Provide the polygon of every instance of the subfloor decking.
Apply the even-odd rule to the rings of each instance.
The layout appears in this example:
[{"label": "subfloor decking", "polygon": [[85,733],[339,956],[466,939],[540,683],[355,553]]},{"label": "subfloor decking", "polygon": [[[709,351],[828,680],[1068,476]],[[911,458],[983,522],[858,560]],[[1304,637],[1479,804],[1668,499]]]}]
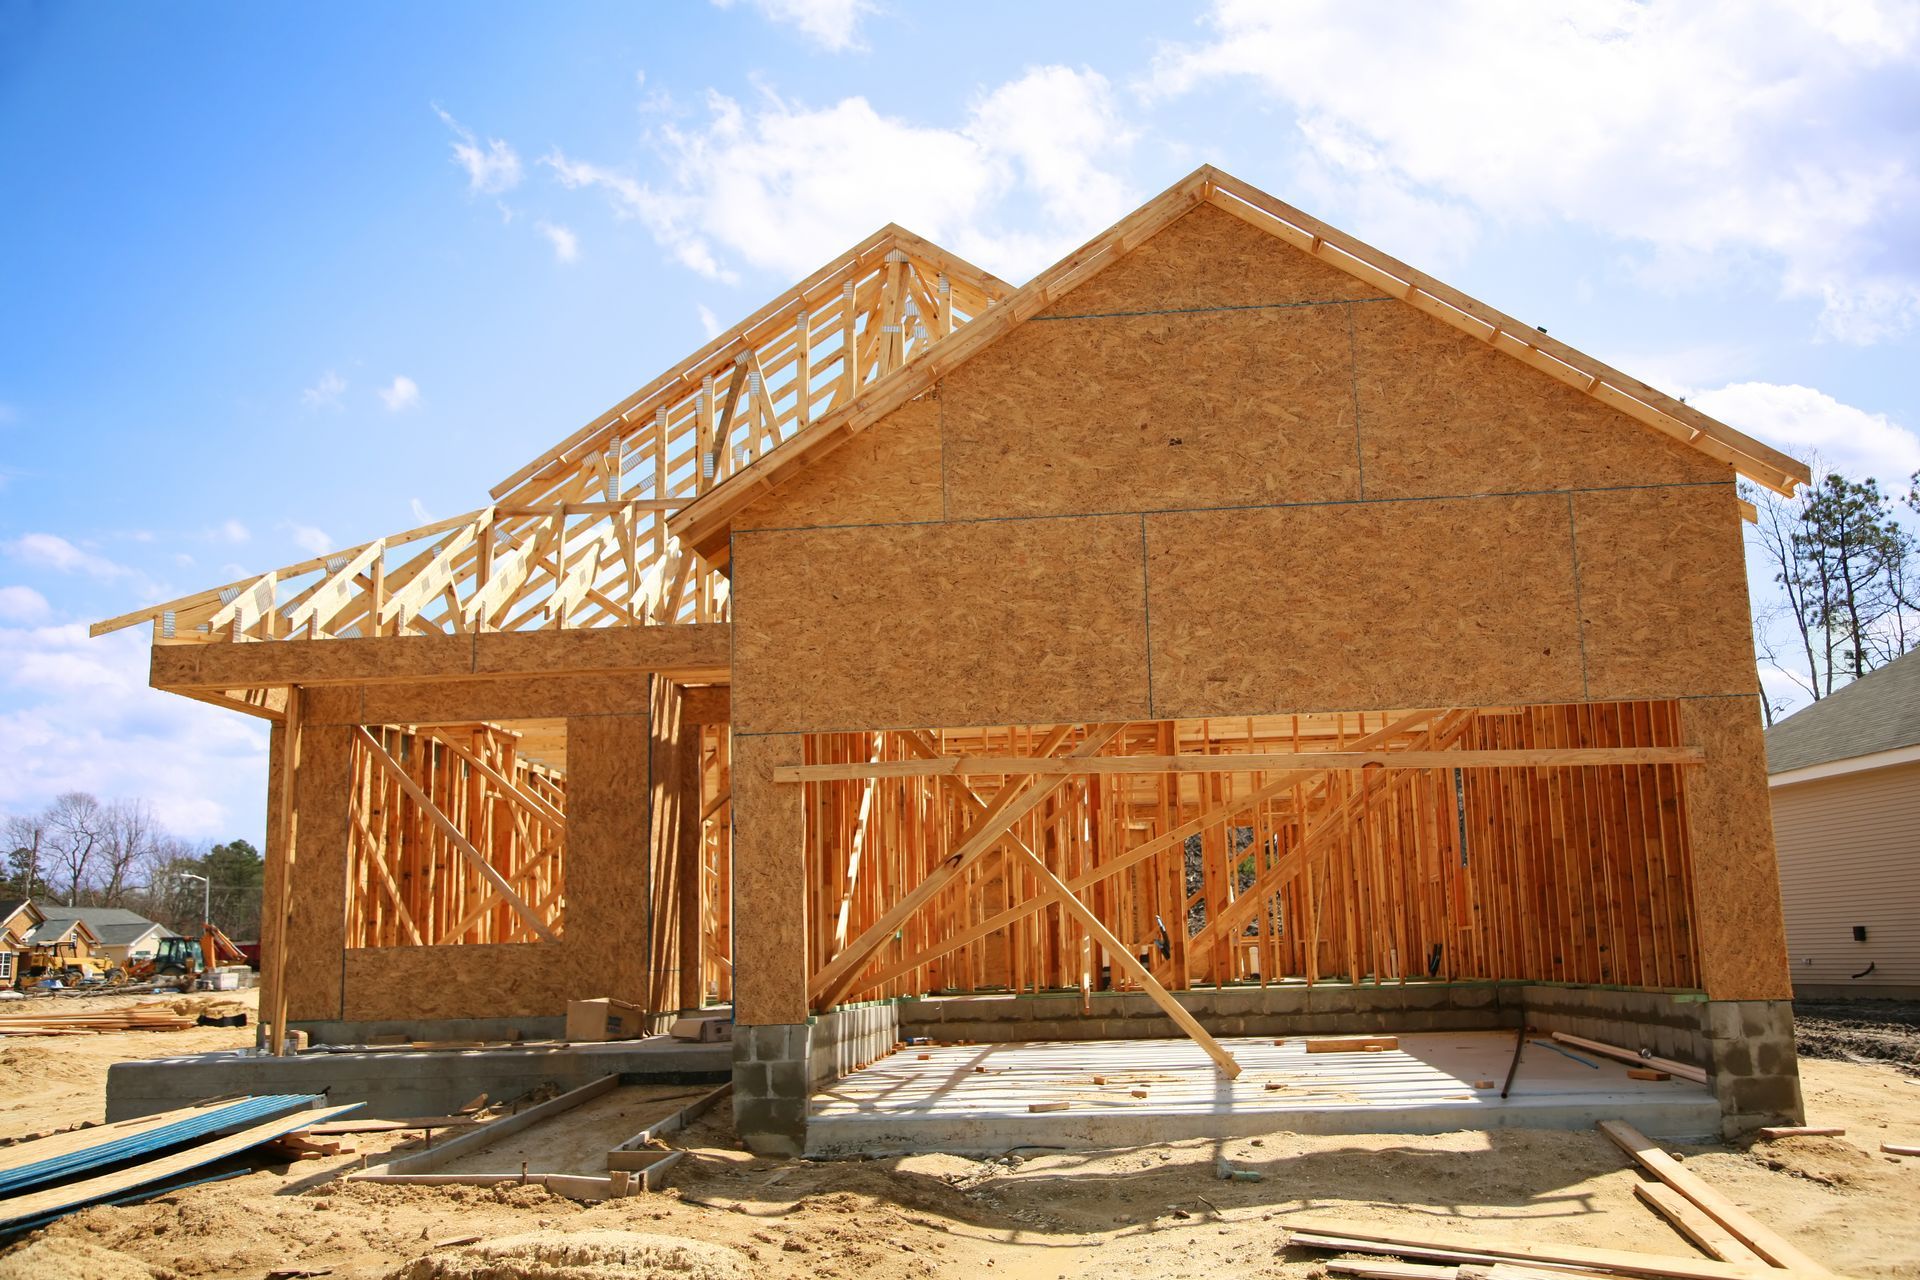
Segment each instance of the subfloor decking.
[{"label": "subfloor decking", "polygon": [[[1236,1137],[1275,1132],[1427,1133],[1500,1127],[1585,1128],[1607,1118],[1624,1118],[1647,1133],[1668,1138],[1704,1138],[1718,1134],[1720,1108],[1708,1088],[1685,1081],[1646,1082],[1629,1079],[1627,1065],[1583,1053],[1591,1066],[1549,1046],[1545,1035],[1530,1035],[1511,1094],[1499,1097],[1515,1044],[1513,1032],[1400,1034],[1398,1050],[1309,1054],[1305,1038],[1222,1040],[1244,1069],[1238,1080],[1228,1083],[1196,1044],[1181,1039],[951,1045],[908,1048],[819,1090],[812,1098],[807,1145],[809,1155],[926,1151],[999,1154],[1019,1147],[1106,1148],[1190,1138]],[[1066,1108],[1033,1113],[1031,1104],[1063,1103]]]}]

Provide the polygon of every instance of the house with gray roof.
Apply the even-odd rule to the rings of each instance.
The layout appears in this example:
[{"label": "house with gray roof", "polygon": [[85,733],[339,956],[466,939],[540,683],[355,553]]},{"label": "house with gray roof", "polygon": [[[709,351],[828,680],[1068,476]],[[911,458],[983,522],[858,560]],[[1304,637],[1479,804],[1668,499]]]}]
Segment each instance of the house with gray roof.
[{"label": "house with gray roof", "polygon": [[35,937],[46,931],[61,933],[76,921],[83,922],[99,940],[98,950],[123,967],[132,961],[153,956],[161,938],[176,936],[173,931],[130,910],[119,908],[46,906],[41,908],[47,920]]},{"label": "house with gray roof", "polygon": [[1920,998],[1920,650],[1912,651],[1771,727],[1765,736],[1770,793],[1795,995]]}]

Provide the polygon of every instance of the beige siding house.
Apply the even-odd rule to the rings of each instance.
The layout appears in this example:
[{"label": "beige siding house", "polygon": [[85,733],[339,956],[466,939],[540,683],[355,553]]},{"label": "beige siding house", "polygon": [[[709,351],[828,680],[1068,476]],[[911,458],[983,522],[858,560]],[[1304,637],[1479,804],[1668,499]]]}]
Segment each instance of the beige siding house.
[{"label": "beige siding house", "polygon": [[1920,651],[1912,652],[1773,726],[1766,735],[1773,816],[1793,978],[1797,996],[1920,997]]}]

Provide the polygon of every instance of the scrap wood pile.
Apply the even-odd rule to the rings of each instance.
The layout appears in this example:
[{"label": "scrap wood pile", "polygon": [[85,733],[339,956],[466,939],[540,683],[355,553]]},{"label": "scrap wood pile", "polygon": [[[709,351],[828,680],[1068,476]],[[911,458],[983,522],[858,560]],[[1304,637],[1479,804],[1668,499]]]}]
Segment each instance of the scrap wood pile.
[{"label": "scrap wood pile", "polygon": [[120,1031],[171,1031],[191,1028],[197,1025],[198,1011],[185,1011],[177,1001],[146,1001],[124,1009],[0,1015],[0,1035],[83,1035]]},{"label": "scrap wood pile", "polygon": [[1636,1186],[1638,1197],[1707,1255],[1706,1259],[1486,1238],[1475,1232],[1382,1229],[1364,1224],[1321,1219],[1289,1229],[1292,1246],[1416,1261],[1340,1259],[1327,1264],[1332,1272],[1375,1280],[1526,1280],[1573,1275],[1673,1280],[1771,1280],[1784,1274],[1805,1280],[1832,1280],[1834,1274],[1712,1188],[1623,1120],[1601,1122],[1599,1129],[1657,1181]]}]

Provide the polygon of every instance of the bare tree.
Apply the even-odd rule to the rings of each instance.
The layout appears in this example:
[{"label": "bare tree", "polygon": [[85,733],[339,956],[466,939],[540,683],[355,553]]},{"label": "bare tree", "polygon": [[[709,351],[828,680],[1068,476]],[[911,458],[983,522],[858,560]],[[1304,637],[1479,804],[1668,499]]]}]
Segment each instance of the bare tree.
[{"label": "bare tree", "polygon": [[99,810],[98,878],[95,885],[101,906],[124,906],[128,887],[153,863],[155,850],[167,837],[154,818],[147,802],[138,799],[115,801]]},{"label": "bare tree", "polygon": [[83,892],[89,885],[91,873],[104,835],[104,816],[99,801],[88,792],[69,792],[58,796],[43,816],[48,832],[47,846],[52,865],[65,875],[68,906],[78,906]]}]

